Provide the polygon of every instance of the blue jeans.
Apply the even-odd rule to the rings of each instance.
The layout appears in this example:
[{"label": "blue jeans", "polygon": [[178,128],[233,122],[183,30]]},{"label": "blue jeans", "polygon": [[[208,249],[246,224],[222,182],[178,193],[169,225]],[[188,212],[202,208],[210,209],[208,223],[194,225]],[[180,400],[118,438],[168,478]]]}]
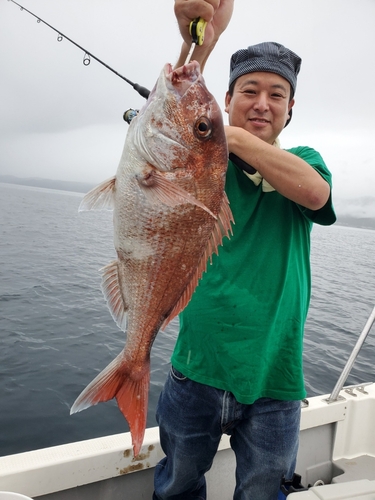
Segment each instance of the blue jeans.
[{"label": "blue jeans", "polygon": [[156,415],[160,431],[160,442],[166,457],[156,466],[154,484],[154,500],[206,500],[206,484],[204,475],[211,467],[223,432],[230,435],[230,442],[236,456],[236,485],[233,500],[277,500],[282,478],[290,479],[293,475],[298,447],[300,416],[300,401],[281,401],[268,398],[262,398],[249,405],[238,403],[231,393],[192,381],[172,367],[163,390],[160,396]]}]

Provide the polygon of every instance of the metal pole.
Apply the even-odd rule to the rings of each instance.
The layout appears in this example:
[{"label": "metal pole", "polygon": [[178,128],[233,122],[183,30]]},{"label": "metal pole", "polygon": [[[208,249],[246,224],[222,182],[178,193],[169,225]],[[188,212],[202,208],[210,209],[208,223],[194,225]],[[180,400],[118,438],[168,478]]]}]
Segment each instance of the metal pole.
[{"label": "metal pole", "polygon": [[330,396],[327,400],[327,403],[331,403],[337,401],[338,396],[343,387],[346,380],[352,368],[358,354],[373,324],[375,320],[375,306],[368,319],[364,328],[341,374]]}]

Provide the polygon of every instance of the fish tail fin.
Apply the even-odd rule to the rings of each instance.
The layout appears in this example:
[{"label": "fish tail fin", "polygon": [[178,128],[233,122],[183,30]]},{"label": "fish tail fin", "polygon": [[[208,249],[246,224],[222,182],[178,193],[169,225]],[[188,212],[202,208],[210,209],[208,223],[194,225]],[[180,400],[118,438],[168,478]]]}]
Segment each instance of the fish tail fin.
[{"label": "fish tail fin", "polygon": [[103,371],[99,373],[85,389],[81,393],[75,401],[71,408],[70,413],[71,414],[81,411],[100,402],[105,402],[115,397],[123,382],[123,375],[119,369],[122,363],[123,353],[120,353]]},{"label": "fish tail fin", "polygon": [[71,407],[70,414],[76,413],[96,404],[107,401],[115,397],[119,407],[129,425],[133,443],[134,456],[138,455],[143,441],[147,418],[148,396],[150,377],[150,364],[149,359],[144,365],[141,372],[135,374],[123,367],[123,353],[120,353],[82,392]]},{"label": "fish tail fin", "polygon": [[116,400],[121,411],[128,422],[132,438],[134,457],[138,455],[143,442],[147,418],[148,398],[150,378],[150,373],[149,364],[148,364],[141,377],[137,377],[137,379],[128,377],[125,381],[116,395]]}]

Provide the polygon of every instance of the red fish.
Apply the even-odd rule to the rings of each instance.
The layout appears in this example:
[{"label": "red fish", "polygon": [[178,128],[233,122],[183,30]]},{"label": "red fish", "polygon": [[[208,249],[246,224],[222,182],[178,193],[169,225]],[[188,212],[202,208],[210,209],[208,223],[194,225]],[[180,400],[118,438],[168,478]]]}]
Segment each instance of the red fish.
[{"label": "red fish", "polygon": [[131,122],[116,175],[87,194],[82,201],[81,210],[114,208],[114,243],[118,258],[103,269],[102,289],[112,315],[118,326],[126,332],[126,342],[123,350],[83,391],[72,406],[71,413],[77,412],[97,403],[115,398],[130,427],[134,453],[137,457],[142,445],[146,424],[150,371],[150,352],[155,337],[188,303],[206,267],[208,260],[231,230],[232,216],[224,189],[228,155],[221,112],[217,103],[206,87],[197,62],[192,62],[174,71],[170,65],[165,66],[144,107]]}]

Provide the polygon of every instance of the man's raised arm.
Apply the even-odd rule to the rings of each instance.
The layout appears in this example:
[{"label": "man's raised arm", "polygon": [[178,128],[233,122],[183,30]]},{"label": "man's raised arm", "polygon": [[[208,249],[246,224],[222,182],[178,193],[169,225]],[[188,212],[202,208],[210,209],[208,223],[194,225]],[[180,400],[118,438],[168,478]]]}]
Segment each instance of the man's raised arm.
[{"label": "man's raised arm", "polygon": [[189,32],[190,22],[194,19],[200,17],[207,21],[203,45],[195,48],[191,59],[198,61],[202,71],[209,56],[216,44],[221,34],[227,27],[231,18],[233,10],[234,0],[175,0],[175,4],[174,8],[179,27],[183,40],[180,56],[176,64],[177,68],[184,64],[192,42],[192,38]]}]

